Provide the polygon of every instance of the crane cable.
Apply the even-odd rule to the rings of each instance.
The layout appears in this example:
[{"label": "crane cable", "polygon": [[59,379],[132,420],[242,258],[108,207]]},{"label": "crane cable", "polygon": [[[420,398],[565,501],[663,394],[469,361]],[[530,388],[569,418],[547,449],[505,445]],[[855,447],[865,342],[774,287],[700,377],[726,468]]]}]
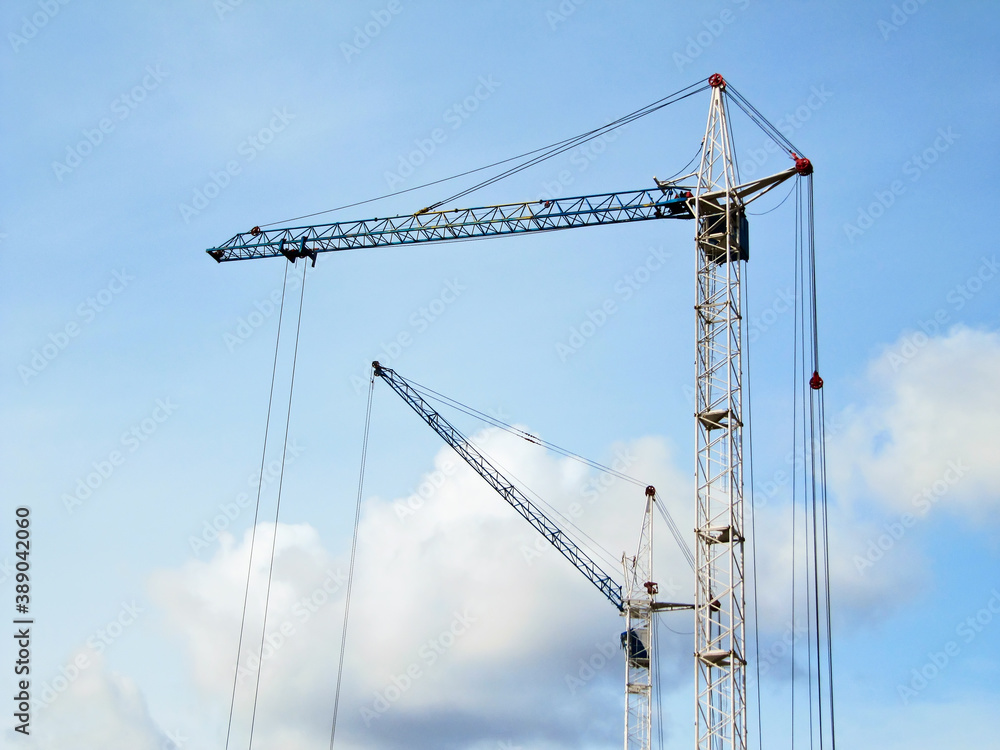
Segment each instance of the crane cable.
[{"label": "crane cable", "polygon": [[368,396],[356,503],[350,559],[345,598],[344,614],[332,720],[329,748],[333,750],[338,716],[348,629],[350,608],[360,523],[360,517],[362,502],[365,471],[369,438],[375,375],[372,372]]},{"label": "crane cable", "polygon": [[[649,482],[642,481],[586,457],[563,448],[483,412],[411,380],[407,378],[407,383],[423,397],[449,406],[459,411],[496,427],[508,433],[614,477],[641,487],[649,486]],[[689,566],[694,570],[694,561],[693,554],[672,516],[663,503],[655,503],[656,506]],[[605,552],[610,557],[610,553],[593,540],[561,513],[543,500],[522,482],[518,480],[532,495],[585,537]]]},{"label": "crane cable", "polygon": [[[276,544],[284,472],[286,460],[289,427],[294,387],[298,347],[302,317],[302,312],[306,278],[307,264],[303,263],[302,279],[291,370],[281,462],[279,474],[272,540],[268,568],[264,607],[264,614],[258,658],[258,665],[262,665],[268,615],[268,609]],[[263,668],[258,666],[254,690],[253,708],[251,718],[250,735],[248,748],[252,748],[252,744],[259,693],[260,677]]]},{"label": "crane cable", "polygon": [[[234,676],[225,747],[228,750],[231,736],[239,669],[239,657],[241,652],[246,620],[246,616],[256,532],[263,481],[258,481],[257,495],[253,523],[251,529],[251,535],[246,583],[242,608],[241,622],[238,643],[236,665]],[[276,337],[274,360],[272,368],[272,376],[269,394],[267,413],[261,457],[260,478],[263,476],[274,390],[284,304],[288,264],[284,264],[284,274],[278,320],[278,331]]]},{"label": "crane cable", "polygon": [[260,225],[264,228],[330,213],[371,203],[447,182],[525,158],[531,158],[450,197],[436,203],[424,210],[433,210],[445,203],[468,194],[560,154],[577,146],[613,131],[638,119],[707,89],[709,85],[698,82],[690,85],[605,125],[539,148],[450,176],[405,189],[321,211]]},{"label": "crane cable", "polygon": [[[830,588],[829,533],[826,485],[825,424],[825,404],[822,388],[822,380],[819,376],[817,302],[813,181],[810,174],[807,178],[806,208],[808,263],[811,308],[812,362],[813,377],[810,383],[810,451],[813,500],[814,558],[818,549],[822,549],[823,585],[825,616],[825,651],[827,671],[828,729],[832,750],[836,748],[834,712],[831,593]],[[820,560],[814,559],[814,574],[816,590],[817,667],[820,710],[819,721],[821,748],[824,741],[822,705],[824,698],[822,694],[822,663],[820,643],[820,591],[818,575]],[[816,530],[815,506],[818,500],[820,507],[820,528]]]},{"label": "crane cable", "polygon": [[411,380],[407,379],[408,383],[423,396],[427,398],[449,406],[459,411],[496,427],[504,431],[557,453],[637,486],[648,486],[648,483],[587,458],[581,455],[565,449],[492,416]]},{"label": "crane cable", "polygon": [[[746,399],[747,461],[750,495],[749,511],[750,519],[750,578],[752,587],[754,639],[753,646],[754,654],[757,725],[758,750],[762,750],[762,740],[763,736],[760,679],[760,639],[756,536],[753,458],[752,417],[752,387],[751,374],[753,370],[751,358],[751,341],[748,331],[744,335],[744,346],[746,353],[746,368],[744,376]],[[743,275],[744,283],[742,299],[744,307],[743,314],[744,320],[750,320],[749,281],[749,263],[744,268]],[[786,197],[776,208],[786,201]]]},{"label": "crane cable", "polygon": [[640,118],[708,89],[710,85],[694,83],[679,91],[632,112],[606,125],[592,130],[543,150],[542,154],[526,161],[455,194],[428,207],[424,211],[433,210],[448,202],[462,197],[562,153],[577,146],[613,131]]},{"label": "crane cable", "polygon": [[763,114],[758,111],[752,104],[727,81],[726,91],[735,103],[754,123],[793,157],[801,153],[780,131],[777,127],[770,123]]},{"label": "crane cable", "polygon": [[[805,563],[808,681],[808,728],[810,748],[817,742],[821,750],[828,745],[835,750],[834,704],[828,508],[826,491],[825,410],[822,379],[819,374],[816,273],[813,184],[808,175],[804,196],[801,186],[796,190],[796,270],[795,397],[793,401],[793,443],[801,435],[803,446],[801,476],[799,480],[799,461],[795,460],[793,484],[793,550],[797,533],[796,518],[796,496],[801,480],[803,553]],[[793,552],[792,583],[792,618],[794,626],[796,604],[795,569]],[[795,672],[793,658],[792,691],[792,735],[794,739]],[[813,376],[807,380],[809,369]]]}]

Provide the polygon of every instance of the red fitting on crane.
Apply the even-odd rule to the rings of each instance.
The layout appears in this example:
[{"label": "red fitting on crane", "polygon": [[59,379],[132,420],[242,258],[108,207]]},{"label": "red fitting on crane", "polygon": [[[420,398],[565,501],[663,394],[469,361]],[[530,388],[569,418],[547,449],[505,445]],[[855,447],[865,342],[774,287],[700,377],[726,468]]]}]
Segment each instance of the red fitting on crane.
[{"label": "red fitting on crane", "polygon": [[651,485],[650,485],[646,487],[645,492],[646,496],[654,496],[656,493],[655,487]]},{"label": "red fitting on crane", "polygon": [[646,589],[648,595],[652,596],[658,593],[658,584],[655,582],[648,581],[643,584]]},{"label": "red fitting on crane", "polygon": [[711,75],[708,80],[709,85],[714,88],[725,88],[726,83],[721,74],[716,73]]},{"label": "red fitting on crane", "polygon": [[250,230],[250,234],[254,237],[256,237],[261,234],[261,230],[260,230],[259,226],[255,226]]},{"label": "red fitting on crane", "polygon": [[819,375],[818,371],[814,371],[811,378],[809,382],[810,388],[814,390],[820,390],[823,386],[823,380]]},{"label": "red fitting on crane", "polygon": [[796,172],[803,177],[813,173],[813,167],[810,160],[804,157],[800,157],[793,151],[791,155],[794,160]]}]

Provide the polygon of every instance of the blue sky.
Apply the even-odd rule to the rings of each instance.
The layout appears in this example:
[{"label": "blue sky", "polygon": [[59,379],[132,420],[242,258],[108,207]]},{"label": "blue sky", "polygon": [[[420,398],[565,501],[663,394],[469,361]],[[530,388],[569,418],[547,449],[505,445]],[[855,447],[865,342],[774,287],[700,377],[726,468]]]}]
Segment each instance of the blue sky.
[{"label": "blue sky", "polygon": [[[564,2],[278,4],[228,0],[145,4],[42,1],[7,3],[0,16],[5,104],[0,254],[3,564],[13,563],[14,508],[32,509],[33,683],[62,687],[34,711],[30,741],[3,727],[10,747],[150,748],[215,749],[225,742],[248,547],[261,455],[282,283],[297,306],[301,268],[273,260],[216,265],[204,252],[240,231],[429,182],[577,135],[719,71],[814,162],[820,353],[828,419],[838,737],[855,748],[997,747],[983,716],[996,712],[1000,601],[995,528],[1000,499],[998,265],[987,220],[996,197],[997,7],[985,2],[761,3],[749,0],[697,4]],[[656,484],[683,528],[692,527],[693,229],[687,222],[654,222],[492,242],[325,254],[307,277],[278,534],[269,626],[292,628],[263,668],[255,742],[299,749],[327,746],[358,470],[369,363],[377,357],[405,375],[599,461],[627,463],[628,473]],[[376,390],[338,743],[342,747],[611,748],[621,744],[620,654],[575,690],[568,679],[620,632],[616,613],[552,552],[535,559],[532,535],[384,388]],[[759,567],[764,741],[788,742],[790,662],[781,643],[796,628],[788,604],[790,494],[780,478],[791,446],[793,235],[790,204],[751,221],[753,256],[748,268]],[[709,104],[705,93],[461,200],[463,206],[644,188],[682,168],[698,149]],[[564,512],[599,476],[490,432],[485,444]],[[615,556],[634,545],[643,497],[622,483],[611,483],[578,522]],[[690,747],[693,706],[689,638],[665,635],[665,746]],[[771,174],[789,165],[745,119],[734,118],[734,140],[744,176]],[[459,181],[326,216],[348,220],[413,212],[466,186]],[[559,347],[609,299],[616,312],[572,355]],[[284,425],[292,336],[283,336],[272,425]],[[420,675],[387,710],[366,723],[364,711],[412,666]],[[660,532],[662,579],[686,591],[683,560]],[[271,540],[277,484],[266,471],[257,545]],[[246,683],[240,683],[234,739],[249,730]],[[656,265],[648,281],[626,297],[620,282]],[[15,583],[4,566],[0,591],[12,602]],[[272,428],[266,464],[275,460],[282,435]],[[455,641],[431,661],[444,632]],[[399,511],[423,487],[414,514]]]}]

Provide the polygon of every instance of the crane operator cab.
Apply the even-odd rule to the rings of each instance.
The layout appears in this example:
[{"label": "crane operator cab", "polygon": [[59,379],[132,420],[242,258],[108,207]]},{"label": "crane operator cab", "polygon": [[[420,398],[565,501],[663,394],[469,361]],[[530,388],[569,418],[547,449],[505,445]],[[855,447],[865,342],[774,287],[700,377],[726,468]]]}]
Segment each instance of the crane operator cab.
[{"label": "crane operator cab", "polygon": [[645,639],[646,632],[641,632],[635,629],[631,629],[621,633],[621,646],[626,652],[626,657],[632,666],[648,667],[649,663],[649,651]]}]

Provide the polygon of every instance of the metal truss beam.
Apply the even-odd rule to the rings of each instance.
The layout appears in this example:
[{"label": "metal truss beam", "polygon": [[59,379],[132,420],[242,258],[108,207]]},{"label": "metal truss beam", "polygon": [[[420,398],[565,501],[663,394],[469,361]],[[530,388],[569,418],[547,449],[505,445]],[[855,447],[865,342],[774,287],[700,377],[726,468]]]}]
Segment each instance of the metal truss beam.
[{"label": "metal truss beam", "polygon": [[254,230],[238,234],[222,245],[205,251],[218,262],[284,256],[293,262],[298,258],[310,257],[315,263],[316,253],[361,248],[463,240],[505,235],[561,230],[580,227],[661,219],[690,219],[692,216],[683,187],[666,187],[662,188],[453,210],[420,212],[410,215],[298,227]]}]

